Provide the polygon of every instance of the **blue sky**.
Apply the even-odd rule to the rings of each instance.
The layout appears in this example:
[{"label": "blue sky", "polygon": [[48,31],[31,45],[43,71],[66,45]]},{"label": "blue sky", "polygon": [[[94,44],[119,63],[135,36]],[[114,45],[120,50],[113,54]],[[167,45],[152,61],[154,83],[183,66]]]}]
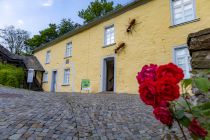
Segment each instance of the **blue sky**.
[{"label": "blue sky", "polygon": [[[13,25],[16,27],[24,29],[30,32],[31,35],[36,34],[42,29],[46,28],[47,27],[49,23],[59,23],[59,21],[63,18],[70,18],[74,21],[80,23],[84,22],[83,21],[83,20],[77,16],[78,12],[82,9],[86,8],[92,0],[0,0],[0,14],[1,12],[0,21],[0,28],[4,28],[6,26]],[[112,0],[116,3],[126,4],[127,3],[133,1],[131,0]]]}]

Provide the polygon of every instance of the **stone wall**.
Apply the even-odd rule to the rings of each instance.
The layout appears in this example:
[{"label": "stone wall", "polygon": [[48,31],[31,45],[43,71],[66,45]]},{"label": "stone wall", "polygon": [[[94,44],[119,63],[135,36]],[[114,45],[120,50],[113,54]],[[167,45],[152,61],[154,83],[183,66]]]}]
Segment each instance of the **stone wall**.
[{"label": "stone wall", "polygon": [[[191,61],[192,68],[193,72],[193,77],[204,76],[210,79],[210,73],[209,75],[210,69],[210,28],[206,29],[205,29],[198,32],[189,34],[188,39],[187,41],[189,50],[192,58]],[[198,100],[201,102],[205,102],[210,100],[206,97],[206,94],[202,94],[197,88],[192,88],[193,92],[198,98]]]},{"label": "stone wall", "polygon": [[210,28],[203,30],[195,33],[191,33],[188,37],[188,44],[191,56],[192,56],[192,68],[195,69],[210,69]]}]

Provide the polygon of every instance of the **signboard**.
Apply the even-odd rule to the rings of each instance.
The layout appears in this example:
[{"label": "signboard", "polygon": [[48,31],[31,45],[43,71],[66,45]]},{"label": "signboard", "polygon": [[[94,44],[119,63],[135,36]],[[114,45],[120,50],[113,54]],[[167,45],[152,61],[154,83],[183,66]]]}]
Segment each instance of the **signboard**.
[{"label": "signboard", "polygon": [[86,79],[82,79],[81,88],[83,91],[89,91],[90,89],[90,80]]},{"label": "signboard", "polygon": [[33,83],[34,71],[34,69],[29,69],[28,72],[27,83]]}]

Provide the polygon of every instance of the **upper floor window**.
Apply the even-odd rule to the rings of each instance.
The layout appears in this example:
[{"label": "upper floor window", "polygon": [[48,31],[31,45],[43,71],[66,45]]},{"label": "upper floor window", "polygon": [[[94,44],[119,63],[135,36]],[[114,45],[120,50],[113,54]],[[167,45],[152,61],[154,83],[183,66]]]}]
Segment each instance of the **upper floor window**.
[{"label": "upper floor window", "polygon": [[66,46],[65,57],[69,57],[72,56],[72,43],[70,42],[69,44],[68,42]]},{"label": "upper floor window", "polygon": [[50,62],[50,51],[47,51],[46,56],[46,64],[49,64]]},{"label": "upper floor window", "polygon": [[175,64],[179,66],[179,67],[183,69],[185,77],[185,79],[190,78],[190,74],[191,66],[190,61],[191,57],[190,57],[188,48],[186,47],[177,47],[179,48],[175,48],[174,51],[174,57],[175,61],[174,59]]},{"label": "upper floor window", "polygon": [[183,23],[189,21],[194,20],[196,18],[195,13],[195,0],[171,0],[172,4],[172,13],[173,23],[174,25]]},{"label": "upper floor window", "polygon": [[47,82],[48,80],[48,72],[45,72],[43,75],[43,82]]},{"label": "upper floor window", "polygon": [[64,85],[68,85],[69,84],[70,74],[70,69],[65,69],[64,72],[64,76],[63,83]]},{"label": "upper floor window", "polygon": [[104,44],[105,46],[110,45],[114,43],[115,43],[115,36],[114,29],[114,25],[110,26],[105,28],[105,35]]}]

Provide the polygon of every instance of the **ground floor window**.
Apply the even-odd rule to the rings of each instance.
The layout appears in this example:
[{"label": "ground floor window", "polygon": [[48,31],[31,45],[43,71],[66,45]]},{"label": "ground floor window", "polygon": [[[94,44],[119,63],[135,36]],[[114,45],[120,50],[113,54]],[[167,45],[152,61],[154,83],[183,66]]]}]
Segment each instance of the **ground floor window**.
[{"label": "ground floor window", "polygon": [[45,72],[43,75],[43,82],[47,82],[48,80],[48,72]]},{"label": "ground floor window", "polygon": [[65,69],[64,72],[64,78],[63,83],[64,85],[68,85],[69,84],[70,74],[70,69]]},{"label": "ground floor window", "polygon": [[182,68],[184,72],[185,76],[185,79],[190,78],[190,74],[191,66],[190,61],[191,57],[190,57],[188,48],[185,46],[183,47],[178,47],[174,49],[174,60],[175,64]]}]

